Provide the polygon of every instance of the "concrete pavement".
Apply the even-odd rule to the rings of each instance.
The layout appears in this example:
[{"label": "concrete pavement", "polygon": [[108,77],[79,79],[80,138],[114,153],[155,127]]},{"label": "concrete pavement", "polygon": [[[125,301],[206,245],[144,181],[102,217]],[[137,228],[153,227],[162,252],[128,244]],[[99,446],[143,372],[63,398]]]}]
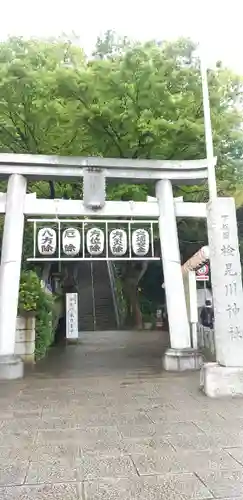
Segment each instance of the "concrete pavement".
[{"label": "concrete pavement", "polygon": [[209,400],[199,392],[199,374],[174,375],[161,372],[161,356],[167,341],[163,333],[149,332],[120,332],[96,333],[82,334],[82,344],[52,350],[48,359],[38,365],[22,382],[0,383],[0,500],[202,500],[217,499],[234,500],[243,498],[243,399]]}]

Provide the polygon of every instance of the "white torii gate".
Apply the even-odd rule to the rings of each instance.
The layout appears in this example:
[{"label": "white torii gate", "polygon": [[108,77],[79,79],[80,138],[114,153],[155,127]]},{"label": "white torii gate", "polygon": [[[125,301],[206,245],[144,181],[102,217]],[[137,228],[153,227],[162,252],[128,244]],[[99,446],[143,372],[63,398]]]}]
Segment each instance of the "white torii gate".
[{"label": "white torii gate", "polygon": [[[243,394],[243,310],[241,306],[243,298],[236,218],[234,200],[230,198],[212,198],[208,204],[184,203],[173,199],[172,184],[196,184],[208,178],[208,174],[215,166],[215,159],[192,161],[171,161],[115,159],[26,155],[0,154],[0,179],[8,179],[7,195],[0,195],[0,211],[5,214],[0,273],[0,378],[16,378],[22,376],[23,372],[20,360],[14,357],[15,334],[24,226],[24,217],[28,215],[36,216],[41,215],[56,217],[60,216],[116,217],[158,218],[161,249],[165,284],[171,348],[164,355],[164,365],[167,370],[179,370],[199,367],[201,357],[191,346],[190,332],[185,297],[176,221],[176,216],[207,217],[213,294],[215,310],[215,338],[218,363],[214,366],[206,365],[203,372],[203,383],[205,392],[211,396],[228,394],[232,387],[237,387],[238,394]],[[27,180],[58,180],[75,181],[84,178],[84,200],[39,200],[33,195],[27,195]],[[115,179],[125,182],[153,182],[156,186],[156,202],[139,203],[131,202],[105,202],[105,180]]]},{"label": "white torii gate", "polygon": [[[167,306],[169,320],[171,348],[167,355],[168,361],[166,367],[170,369],[170,360],[182,366],[180,359],[191,357],[190,333],[186,307],[176,222],[176,216],[206,217],[206,209],[205,204],[174,202],[171,183],[196,184],[207,179],[208,167],[207,160],[177,161],[114,159],[73,157],[68,158],[64,157],[33,155],[0,154],[0,179],[8,179],[7,194],[0,194],[0,212],[5,214],[0,273],[0,377],[5,375],[5,368],[14,363],[16,376],[18,376],[18,361],[14,358],[15,334],[24,226],[24,216],[63,216],[119,217],[158,218],[164,277],[165,277]],[[76,181],[84,179],[84,200],[42,200],[31,194],[26,194],[28,180],[40,180],[38,179]],[[116,179],[125,182],[152,182],[156,184],[156,202],[105,202],[105,180]]]}]

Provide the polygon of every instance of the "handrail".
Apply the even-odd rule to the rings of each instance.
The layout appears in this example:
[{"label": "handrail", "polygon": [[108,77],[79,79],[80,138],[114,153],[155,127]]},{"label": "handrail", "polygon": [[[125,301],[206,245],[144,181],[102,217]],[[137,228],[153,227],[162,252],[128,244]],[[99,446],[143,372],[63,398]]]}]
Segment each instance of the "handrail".
[{"label": "handrail", "polygon": [[111,287],[112,297],[114,308],[117,326],[119,328],[121,323],[120,318],[119,310],[118,305],[117,297],[116,284],[115,280],[114,271],[112,263],[113,262],[107,261],[107,266],[110,284]]},{"label": "handrail", "polygon": [[118,303],[117,296],[116,282],[115,279],[114,270],[112,262],[108,261],[107,260],[107,265],[110,283],[111,287],[112,297],[114,308],[117,326],[119,328],[121,323],[120,318]]},{"label": "handrail", "polygon": [[91,280],[92,294],[92,303],[93,317],[93,321],[94,331],[96,331],[96,307],[95,294],[94,283],[93,266],[93,262],[91,262],[90,265]]}]

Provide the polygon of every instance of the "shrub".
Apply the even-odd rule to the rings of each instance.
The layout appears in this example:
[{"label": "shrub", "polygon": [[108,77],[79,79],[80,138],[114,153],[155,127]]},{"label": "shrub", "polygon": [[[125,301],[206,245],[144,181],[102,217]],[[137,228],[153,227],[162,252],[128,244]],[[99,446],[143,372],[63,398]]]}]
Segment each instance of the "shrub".
[{"label": "shrub", "polygon": [[36,318],[36,331],[35,352],[35,356],[37,360],[44,357],[50,345],[52,344],[54,335],[53,326],[53,308],[54,300],[52,295],[47,293],[44,288],[42,288],[40,280],[37,274],[33,271],[24,271],[21,275],[19,295],[19,314],[24,316],[32,313]]},{"label": "shrub", "polygon": [[45,356],[48,349],[53,342],[54,337],[53,320],[53,306],[54,302],[53,298],[51,294],[46,293],[44,289],[42,289],[37,303],[36,320],[36,335],[35,354],[36,360],[43,358]]},{"label": "shrub", "polygon": [[41,288],[40,281],[37,275],[34,271],[26,271],[21,274],[19,293],[19,313],[23,315],[30,312],[36,313],[39,296],[42,290]]},{"label": "shrub", "polygon": [[139,299],[141,311],[144,323],[145,322],[153,322],[155,313],[154,310],[153,302],[143,295],[140,295]]}]

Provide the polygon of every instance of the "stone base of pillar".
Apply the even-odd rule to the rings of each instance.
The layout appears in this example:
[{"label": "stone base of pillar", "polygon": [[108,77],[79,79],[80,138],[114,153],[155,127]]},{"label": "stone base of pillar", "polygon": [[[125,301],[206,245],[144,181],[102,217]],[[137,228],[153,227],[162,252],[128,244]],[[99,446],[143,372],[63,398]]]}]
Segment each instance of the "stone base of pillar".
[{"label": "stone base of pillar", "polygon": [[11,380],[23,378],[24,374],[24,364],[20,357],[16,356],[6,355],[4,356],[0,356],[0,380]]},{"label": "stone base of pillar", "polygon": [[206,363],[201,367],[200,380],[200,387],[207,397],[216,398],[231,396],[243,396],[243,367],[226,367],[222,366],[217,363]]},{"label": "stone base of pillar", "polygon": [[182,349],[175,349],[169,348],[165,353],[163,357],[163,366],[164,370],[168,371],[181,372],[191,370],[199,370],[203,364],[203,358],[201,353],[196,350],[192,348]]}]

